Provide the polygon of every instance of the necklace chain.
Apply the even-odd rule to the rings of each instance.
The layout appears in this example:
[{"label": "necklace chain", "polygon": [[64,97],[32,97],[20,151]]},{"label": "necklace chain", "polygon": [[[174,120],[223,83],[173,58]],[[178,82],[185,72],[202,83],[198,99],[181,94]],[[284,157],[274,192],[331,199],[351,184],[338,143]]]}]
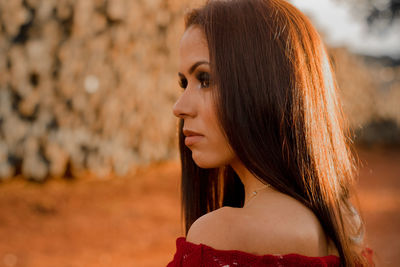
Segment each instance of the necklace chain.
[{"label": "necklace chain", "polygon": [[267,184],[262,187],[258,189],[252,191],[251,194],[252,194],[247,201],[247,203],[243,206],[247,206],[251,200],[253,200],[258,193],[258,192],[262,190],[270,187],[270,184]]}]

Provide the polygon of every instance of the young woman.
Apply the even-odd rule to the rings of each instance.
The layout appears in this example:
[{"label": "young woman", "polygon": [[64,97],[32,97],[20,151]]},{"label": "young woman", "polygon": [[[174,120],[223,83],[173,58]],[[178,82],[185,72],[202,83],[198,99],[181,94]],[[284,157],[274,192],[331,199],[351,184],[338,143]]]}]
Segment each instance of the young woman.
[{"label": "young woman", "polygon": [[180,149],[182,168],[182,208],[187,235],[177,239],[177,252],[168,267],[183,266],[360,266],[368,265],[363,255],[362,222],[349,200],[353,178],[354,164],[346,142],[341,112],[336,93],[336,85],[325,48],[318,34],[309,21],[300,11],[284,0],[218,0],[208,2],[203,8],[193,10],[186,16],[186,30],[181,40],[179,81],[183,91],[172,111],[180,120]]}]

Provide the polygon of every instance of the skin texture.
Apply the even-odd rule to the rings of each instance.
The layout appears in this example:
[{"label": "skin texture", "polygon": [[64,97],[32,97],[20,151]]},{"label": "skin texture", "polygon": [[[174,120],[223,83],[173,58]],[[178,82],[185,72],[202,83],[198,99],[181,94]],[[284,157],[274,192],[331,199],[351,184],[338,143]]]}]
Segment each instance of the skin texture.
[{"label": "skin texture", "polygon": [[180,97],[175,104],[173,108],[174,115],[180,118],[184,119],[184,131],[189,130],[200,134],[195,143],[188,146],[192,152],[192,158],[199,167],[204,168],[214,168],[227,165],[231,165],[240,177],[246,192],[245,203],[249,200],[251,191],[264,187],[264,184],[254,177],[243,165],[238,159],[232,150],[223,133],[219,125],[216,113],[215,108],[212,90],[216,90],[216,88],[202,86],[202,82],[197,77],[200,72],[210,72],[209,64],[205,63],[198,65],[191,73],[191,69],[196,63],[203,62],[210,62],[207,44],[204,34],[200,28],[191,26],[184,34],[181,40],[180,47],[180,56],[179,79],[188,81],[186,87]]},{"label": "skin texture", "polygon": [[[200,74],[210,72],[209,61],[209,53],[206,40],[202,29],[196,26],[191,26],[185,31],[180,44],[180,60],[179,77],[181,85],[185,87],[183,92],[173,107],[174,115],[184,120],[184,134],[191,135],[187,130],[196,132],[199,136],[187,138],[185,142],[192,152],[192,158],[200,168],[213,168],[230,165],[240,177],[245,189],[245,203],[244,208],[238,208],[224,207],[209,213],[196,220],[188,231],[187,241],[197,244],[202,243],[218,249],[235,249],[259,255],[268,254],[284,254],[295,253],[308,256],[323,256],[337,253],[328,247],[328,242],[317,218],[311,211],[298,201],[271,188],[264,188],[266,186],[246,169],[232,150],[224,135],[217,118],[212,90],[217,88],[209,87]],[[251,197],[251,192],[261,188],[256,197]]]},{"label": "skin texture", "polygon": [[199,65],[191,72],[192,66],[201,62],[209,62],[209,58],[207,44],[199,28],[190,28],[182,38],[180,52],[180,79],[186,79],[187,85],[180,97],[175,104],[173,108],[174,115],[180,118],[184,119],[184,134],[186,129],[200,134],[195,143],[188,146],[192,152],[192,157],[196,164],[203,168],[212,168],[228,164],[235,156],[225,138],[218,124],[215,113],[214,102],[212,92],[213,88],[204,86],[197,76],[203,72],[210,73],[210,68],[208,63],[203,63]]}]

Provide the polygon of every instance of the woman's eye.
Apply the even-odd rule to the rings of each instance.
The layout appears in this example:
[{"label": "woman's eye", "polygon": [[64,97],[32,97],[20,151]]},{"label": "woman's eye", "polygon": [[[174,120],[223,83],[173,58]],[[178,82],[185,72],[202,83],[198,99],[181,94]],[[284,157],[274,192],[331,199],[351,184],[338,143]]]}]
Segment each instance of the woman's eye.
[{"label": "woman's eye", "polygon": [[201,72],[196,75],[196,76],[200,83],[202,89],[203,88],[207,88],[209,87],[210,79],[209,73],[205,72]]},{"label": "woman's eye", "polygon": [[188,82],[186,78],[182,78],[180,79],[179,80],[179,84],[181,88],[186,89]]}]

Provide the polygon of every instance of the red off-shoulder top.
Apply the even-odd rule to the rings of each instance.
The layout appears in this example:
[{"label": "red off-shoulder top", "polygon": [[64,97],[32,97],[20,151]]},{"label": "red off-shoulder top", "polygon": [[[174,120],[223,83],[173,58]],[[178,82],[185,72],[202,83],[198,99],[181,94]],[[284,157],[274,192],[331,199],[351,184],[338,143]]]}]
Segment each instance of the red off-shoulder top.
[{"label": "red off-shoulder top", "polygon": [[340,257],[332,255],[321,257],[310,257],[297,254],[275,255],[257,255],[237,250],[218,250],[203,244],[196,244],[189,242],[187,242],[185,237],[179,237],[176,241],[177,250],[172,261],[166,267],[256,267],[277,266],[288,267],[286,266],[307,267],[328,267],[340,266]]}]

